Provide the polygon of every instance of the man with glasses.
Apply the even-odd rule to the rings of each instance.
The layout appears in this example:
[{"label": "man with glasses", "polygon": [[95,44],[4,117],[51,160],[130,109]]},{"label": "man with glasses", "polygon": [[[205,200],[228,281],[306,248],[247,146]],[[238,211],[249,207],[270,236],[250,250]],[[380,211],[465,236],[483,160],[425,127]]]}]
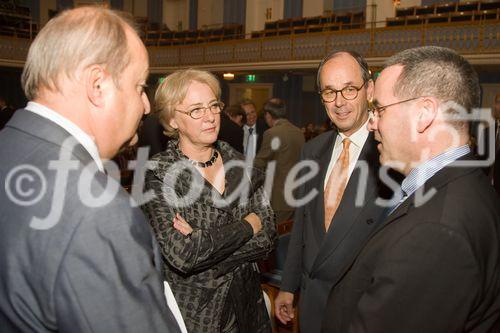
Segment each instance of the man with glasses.
[{"label": "man with glasses", "polygon": [[377,224],[383,211],[383,207],[376,207],[373,202],[380,194],[377,179],[379,165],[375,141],[367,129],[368,119],[368,101],[373,95],[373,84],[366,61],[358,54],[351,51],[337,51],[327,56],[321,63],[318,70],[317,82],[319,93],[328,116],[335,125],[337,130],[327,132],[307,142],[302,151],[301,160],[313,162],[319,169],[315,176],[300,187],[297,198],[301,198],[311,193],[317,193],[312,200],[296,209],[294,217],[294,224],[281,285],[281,290],[275,302],[275,312],[279,320],[285,323],[293,319],[293,307],[294,293],[300,292],[299,317],[301,332],[319,332],[329,291],[337,283]]},{"label": "man with glasses", "polygon": [[498,332],[494,327],[500,315],[500,202],[486,175],[477,167],[469,146],[469,125],[467,116],[480,102],[480,88],[477,75],[470,64],[453,50],[430,46],[406,50],[389,58],[375,85],[373,105],[374,118],[369,127],[375,134],[382,164],[394,167],[406,177],[401,186],[404,196],[378,230],[368,241],[337,287],[330,294],[324,319],[323,332],[369,331],[376,332]]}]

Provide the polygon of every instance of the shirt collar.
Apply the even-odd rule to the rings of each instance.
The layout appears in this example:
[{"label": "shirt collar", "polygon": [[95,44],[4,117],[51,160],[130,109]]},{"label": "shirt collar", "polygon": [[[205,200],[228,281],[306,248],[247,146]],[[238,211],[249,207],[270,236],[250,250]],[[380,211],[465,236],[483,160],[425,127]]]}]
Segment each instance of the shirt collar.
[{"label": "shirt collar", "polygon": [[251,128],[255,129],[256,124],[255,124],[251,126],[249,126],[245,124],[244,126],[246,130],[247,129]]},{"label": "shirt collar", "polygon": [[352,144],[359,148],[363,147],[364,144],[369,134],[369,131],[367,126],[368,124],[368,119],[359,129],[350,136],[348,137],[343,133],[339,132],[340,140],[341,143],[345,138],[349,138]]},{"label": "shirt collar", "polygon": [[87,134],[73,122],[47,107],[41,104],[31,101],[30,101],[25,108],[27,110],[45,118],[55,123],[71,134],[88,152],[96,163],[100,171],[104,171],[103,163],[100,158],[97,146],[91,137]]},{"label": "shirt collar", "polygon": [[404,193],[405,197],[407,197],[414,193],[414,192],[439,171],[461,157],[471,152],[469,145],[464,145],[459,147],[448,150],[421,164],[417,167],[411,170],[407,177],[402,182],[401,188]]}]

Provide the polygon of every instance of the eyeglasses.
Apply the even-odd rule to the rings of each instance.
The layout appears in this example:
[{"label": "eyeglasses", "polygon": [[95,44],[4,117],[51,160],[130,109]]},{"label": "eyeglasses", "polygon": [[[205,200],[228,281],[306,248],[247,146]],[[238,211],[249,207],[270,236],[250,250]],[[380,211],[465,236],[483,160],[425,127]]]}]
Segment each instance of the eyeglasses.
[{"label": "eyeglasses", "polygon": [[348,100],[352,100],[356,98],[358,96],[358,92],[364,87],[367,82],[366,80],[360,87],[352,86],[347,86],[340,90],[337,90],[329,88],[324,89],[318,92],[319,93],[321,97],[323,102],[328,103],[334,102],[335,101],[337,97],[337,93],[339,93],[340,92],[344,99]]},{"label": "eyeglasses", "polygon": [[225,106],[223,102],[218,101],[213,103],[206,107],[202,107],[204,106],[194,108],[191,110],[186,111],[174,109],[175,111],[188,115],[192,118],[195,119],[199,119],[205,116],[208,109],[209,110],[210,110],[212,114],[219,114],[223,110]]},{"label": "eyeglasses", "polygon": [[385,109],[391,106],[393,106],[411,101],[421,98],[422,97],[415,97],[413,98],[412,98],[404,100],[390,104],[383,106],[372,106],[372,107],[368,109],[368,112],[372,114],[374,118],[375,116],[377,119],[384,110],[385,112]]}]

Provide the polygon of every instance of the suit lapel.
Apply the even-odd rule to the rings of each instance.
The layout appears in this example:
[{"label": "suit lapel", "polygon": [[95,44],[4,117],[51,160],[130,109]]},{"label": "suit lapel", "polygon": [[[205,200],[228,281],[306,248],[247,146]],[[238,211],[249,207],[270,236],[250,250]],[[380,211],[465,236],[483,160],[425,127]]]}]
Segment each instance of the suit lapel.
[{"label": "suit lapel", "polygon": [[316,203],[310,206],[314,209],[309,215],[315,217],[311,219],[313,229],[317,244],[322,244],[325,235],[324,220],[324,182],[329,163],[332,155],[335,142],[337,136],[337,132],[333,131],[319,151],[314,161],[319,165],[319,172],[312,186],[319,192],[315,199]]},{"label": "suit lapel", "polygon": [[[432,188],[438,190],[446,185],[450,182],[465,175],[478,170],[475,168],[459,166],[454,166],[454,162],[439,171],[424,184],[424,190],[427,191]],[[377,232],[381,229],[407,214],[410,209],[415,206],[415,198],[416,194],[419,190],[411,195],[392,212],[385,220]],[[470,161],[475,159],[471,152],[457,160],[460,161]]]},{"label": "suit lapel", "polygon": [[[321,245],[320,250],[313,266],[312,270],[318,269],[335,251],[344,241],[348,235],[357,239],[347,241],[354,241],[357,245],[365,236],[365,232],[370,232],[374,225],[366,225],[365,221],[357,221],[365,215],[361,214],[372,207],[370,203],[374,201],[378,194],[376,180],[378,176],[378,156],[372,153],[376,150],[372,134],[370,134],[365,143],[358,159],[357,164],[350,178],[338,209],[335,215],[328,231]],[[358,223],[363,223],[360,227],[364,230],[353,235],[350,234],[352,230]],[[362,191],[366,191],[362,202],[356,204],[357,196]],[[339,267],[348,263],[339,262]],[[356,249],[352,248],[353,252]],[[352,247],[354,245],[348,244]]]}]

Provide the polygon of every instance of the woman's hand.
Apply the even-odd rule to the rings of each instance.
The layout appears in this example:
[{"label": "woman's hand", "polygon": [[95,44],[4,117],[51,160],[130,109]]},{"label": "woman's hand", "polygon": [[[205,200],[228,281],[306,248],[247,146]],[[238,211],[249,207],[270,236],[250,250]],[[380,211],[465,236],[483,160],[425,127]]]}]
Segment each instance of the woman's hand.
[{"label": "woman's hand", "polygon": [[261,220],[259,216],[252,212],[252,213],[249,214],[244,218],[252,227],[254,235],[259,232],[262,228],[262,224]]},{"label": "woman's hand", "polygon": [[180,232],[185,236],[186,236],[192,233],[193,230],[191,226],[183,219],[179,213],[176,213],[176,214],[173,220],[173,227]]}]

